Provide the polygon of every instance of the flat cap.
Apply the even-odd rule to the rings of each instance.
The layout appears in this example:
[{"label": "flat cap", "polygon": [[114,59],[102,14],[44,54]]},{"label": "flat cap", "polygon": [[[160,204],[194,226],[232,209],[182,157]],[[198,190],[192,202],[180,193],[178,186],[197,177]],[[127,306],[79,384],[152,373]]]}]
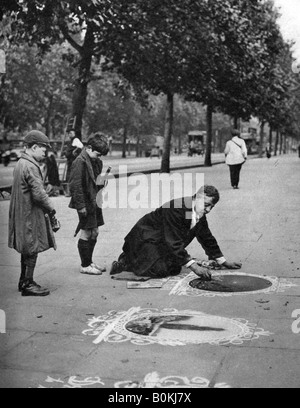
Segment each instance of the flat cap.
[{"label": "flat cap", "polygon": [[49,147],[51,147],[49,139],[45,134],[40,131],[36,130],[32,130],[25,136],[24,141],[27,144],[40,144],[45,145]]}]

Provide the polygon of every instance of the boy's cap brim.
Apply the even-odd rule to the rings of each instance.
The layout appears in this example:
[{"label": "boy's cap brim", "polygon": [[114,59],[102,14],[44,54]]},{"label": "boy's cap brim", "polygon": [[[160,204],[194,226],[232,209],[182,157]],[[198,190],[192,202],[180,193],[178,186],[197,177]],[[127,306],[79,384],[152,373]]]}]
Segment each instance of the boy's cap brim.
[{"label": "boy's cap brim", "polygon": [[51,147],[49,138],[43,133],[39,131],[35,130],[34,130],[32,131],[31,131],[25,136],[24,141],[27,144],[38,144],[43,145],[47,147]]}]

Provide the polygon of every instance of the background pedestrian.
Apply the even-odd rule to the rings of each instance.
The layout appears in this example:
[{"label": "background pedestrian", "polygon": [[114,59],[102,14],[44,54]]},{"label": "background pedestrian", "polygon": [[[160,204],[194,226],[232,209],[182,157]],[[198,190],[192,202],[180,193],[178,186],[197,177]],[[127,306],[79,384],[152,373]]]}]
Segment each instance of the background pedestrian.
[{"label": "background pedestrian", "polygon": [[267,143],[266,148],[266,156],[269,160],[271,157],[271,147],[270,143]]},{"label": "background pedestrian", "polygon": [[224,153],[226,158],[226,163],[230,169],[230,176],[231,184],[234,189],[238,189],[240,178],[240,172],[243,165],[247,159],[247,149],[245,141],[241,138],[240,131],[234,128],[231,132],[232,136],[231,140],[227,142]]},{"label": "background pedestrian", "polygon": [[64,154],[67,160],[66,182],[67,183],[66,190],[66,196],[70,197],[70,189],[69,182],[71,171],[72,165],[75,160],[80,154],[83,148],[83,144],[77,137],[76,139],[75,133],[74,131],[70,131],[69,136],[69,140],[66,146],[65,152]]},{"label": "background pedestrian", "polygon": [[50,197],[53,196],[58,196],[59,194],[59,188],[61,183],[60,183],[58,167],[56,160],[56,158],[54,152],[50,149],[46,151],[45,166],[45,170],[44,179],[46,187],[46,192]]}]

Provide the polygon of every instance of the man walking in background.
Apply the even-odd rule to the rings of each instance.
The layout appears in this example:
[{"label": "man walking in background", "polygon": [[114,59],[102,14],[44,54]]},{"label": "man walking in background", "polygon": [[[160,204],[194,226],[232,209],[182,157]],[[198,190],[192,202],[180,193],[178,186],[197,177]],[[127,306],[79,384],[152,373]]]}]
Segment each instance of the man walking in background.
[{"label": "man walking in background", "polygon": [[227,142],[225,150],[226,163],[230,169],[230,174],[231,184],[234,189],[238,189],[240,178],[240,174],[242,166],[247,159],[247,149],[245,141],[241,137],[240,132],[235,129],[231,131],[232,139]]}]

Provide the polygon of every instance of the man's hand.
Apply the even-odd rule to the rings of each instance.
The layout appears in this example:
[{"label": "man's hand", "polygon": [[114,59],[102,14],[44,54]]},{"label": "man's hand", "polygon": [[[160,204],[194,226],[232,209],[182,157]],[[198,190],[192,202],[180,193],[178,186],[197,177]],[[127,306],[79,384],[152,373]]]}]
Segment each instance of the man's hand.
[{"label": "man's hand", "polygon": [[238,262],[227,262],[227,261],[221,265],[225,267],[228,269],[241,269],[242,265],[242,263]]},{"label": "man's hand", "polygon": [[100,190],[104,189],[108,184],[108,181],[107,176],[103,176],[99,175],[96,181],[96,183]]},{"label": "man's hand", "polygon": [[205,281],[210,281],[212,278],[211,272],[207,268],[201,267],[196,263],[193,263],[189,268],[200,278]]},{"label": "man's hand", "polygon": [[84,206],[84,208],[80,210],[78,210],[79,214],[85,217],[87,216],[87,210]]}]

